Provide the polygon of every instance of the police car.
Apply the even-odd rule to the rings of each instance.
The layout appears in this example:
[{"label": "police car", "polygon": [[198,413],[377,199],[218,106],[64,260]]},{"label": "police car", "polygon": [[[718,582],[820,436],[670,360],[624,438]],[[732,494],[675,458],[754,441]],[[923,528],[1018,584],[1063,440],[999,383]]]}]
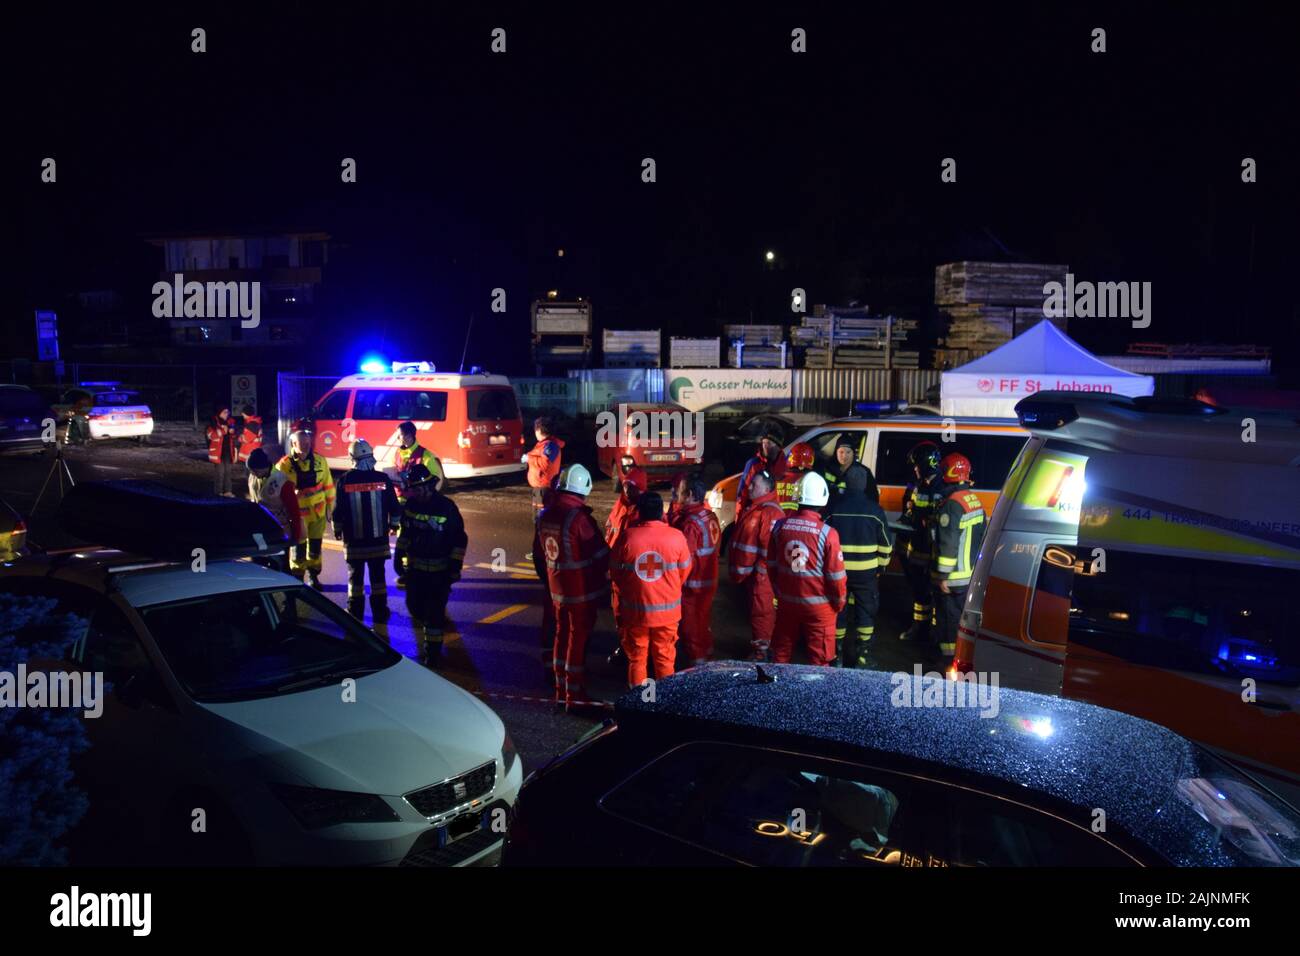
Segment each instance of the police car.
[{"label": "police car", "polygon": [[[72,836],[73,861],[110,864],[146,862],[190,863],[467,865],[491,862],[499,855],[507,815],[522,782],[522,765],[499,717],[473,696],[402,656],[319,593],[256,562],[283,551],[284,539],[276,522],[257,505],[237,500],[198,497],[148,482],[81,483],[65,497],[59,518],[71,535],[103,546],[34,555],[0,570],[0,595],[48,602],[41,628],[62,620],[73,634],[65,660],[45,662],[49,668],[102,674],[110,686],[99,717],[85,721],[92,747],[78,759],[75,784],[90,792],[90,814]],[[149,513],[150,523],[122,519]]]}]

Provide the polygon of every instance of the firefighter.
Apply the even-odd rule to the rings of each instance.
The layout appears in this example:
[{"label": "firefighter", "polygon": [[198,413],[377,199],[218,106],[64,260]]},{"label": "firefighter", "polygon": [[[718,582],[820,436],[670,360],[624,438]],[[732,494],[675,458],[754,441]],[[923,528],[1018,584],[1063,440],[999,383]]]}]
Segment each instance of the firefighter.
[{"label": "firefighter", "polygon": [[648,658],[652,661],[655,678],[660,680],[674,673],[678,624],[681,619],[682,592],[691,568],[691,555],[684,534],[663,522],[663,499],[655,492],[645,492],[637,501],[637,520],[631,524],[610,556],[610,573],[619,612],[619,637],[628,665],[628,685],[635,688],[647,682]]},{"label": "firefighter", "polygon": [[[399,446],[394,457],[396,468],[396,488],[399,504],[404,504],[405,490],[408,470],[416,464],[422,464],[430,474],[442,481],[444,474],[441,463],[437,456],[417,442],[417,428],[413,421],[403,421],[398,427],[399,435]],[[401,588],[405,587],[405,571],[404,553],[399,542],[394,549],[393,561],[396,574],[396,587]]]},{"label": "firefighter", "polygon": [[879,604],[878,574],[888,566],[892,553],[892,545],[886,513],[868,494],[869,470],[856,462],[845,471],[845,490],[826,522],[838,533],[844,558],[848,599],[836,622],[836,661],[841,666],[872,669],[874,665],[870,651]]},{"label": "firefighter", "polygon": [[238,444],[236,435],[235,424],[231,417],[229,408],[221,407],[211,420],[206,430],[206,436],[208,440],[208,460],[215,465],[214,478],[214,495],[228,497],[233,497],[231,478],[232,465],[238,458]]},{"label": "firefighter", "polygon": [[939,465],[939,486],[934,495],[932,577],[935,588],[935,623],[940,654],[950,657],[954,653],[960,616],[987,525],[985,513],[979,497],[971,489],[971,463],[963,454],[953,453],[943,458]]},{"label": "firefighter", "polygon": [[344,541],[348,584],[347,611],[360,621],[364,613],[366,571],[369,570],[372,618],[376,623],[389,618],[385,573],[385,566],[390,553],[389,535],[397,530],[401,513],[392,479],[377,470],[373,450],[367,441],[359,439],[350,444],[348,451],[353,467],[337,484],[337,502],[332,521],[335,538]]},{"label": "firefighter", "polygon": [[735,526],[729,550],[729,572],[732,582],[746,588],[749,601],[751,636],[751,660],[763,661],[767,659],[775,618],[774,596],[767,570],[766,557],[773,527],[785,514],[777,498],[772,477],[766,472],[758,472],[751,479],[751,505]]},{"label": "firefighter", "polygon": [[912,624],[900,636],[900,640],[923,643],[928,640],[933,620],[930,568],[932,545],[931,518],[941,455],[938,445],[930,441],[922,441],[909,450],[907,458],[913,478],[904,491],[900,521],[908,530],[904,532],[902,565],[912,598]]},{"label": "firefighter", "polygon": [[398,541],[406,554],[407,564],[406,604],[415,631],[419,662],[434,668],[441,666],[444,631],[447,625],[446,611],[452,585],[460,579],[467,541],[462,515],[452,500],[440,492],[441,477],[434,475],[423,464],[416,462],[406,472],[406,499],[400,520]]},{"label": "firefighter", "polygon": [[244,405],[239,419],[238,440],[238,460],[247,463],[253,451],[261,448],[263,436],[263,425],[261,417],[256,415],[254,408],[250,405]]},{"label": "firefighter", "polygon": [[713,636],[711,626],[711,612],[718,585],[718,553],[721,536],[720,524],[712,509],[705,501],[706,487],[701,479],[689,479],[686,483],[686,496],[675,519],[668,524],[682,532],[687,542],[692,561],[690,573],[685,583],[682,608],[681,631],[682,644],[692,667],[710,660],[713,652]]},{"label": "firefighter", "polygon": [[846,575],[840,542],[836,530],[824,522],[818,509],[826,507],[830,491],[821,475],[811,472],[801,482],[798,511],[782,519],[772,531],[766,557],[767,568],[777,599],[777,612],[770,650],[773,663],[789,663],[796,640],[803,638],[811,665],[829,666],[834,659],[836,618],[846,602]]},{"label": "firefighter", "polygon": [[842,436],[838,439],[835,449],[835,463],[824,472],[823,476],[828,487],[830,496],[829,506],[832,510],[839,495],[843,494],[845,490],[845,476],[849,467],[856,462],[856,452],[857,442],[847,434]]},{"label": "firefighter", "polygon": [[737,520],[751,504],[752,498],[749,488],[749,482],[753,475],[759,471],[766,471],[778,483],[784,478],[787,466],[786,458],[782,451],[781,436],[774,431],[770,431],[760,438],[756,455],[748,460],[741,474],[737,489],[735,513]]},{"label": "firefighter", "polygon": [[555,701],[569,711],[594,704],[586,691],[585,670],[586,646],[595,624],[598,611],[608,596],[609,549],[586,501],[592,489],[592,480],[587,468],[575,463],[562,473],[559,486],[553,493],[537,524],[534,552],[545,556],[545,577],[556,623],[551,665],[555,684]]},{"label": "firefighter", "polygon": [[290,435],[290,453],[282,457],[275,467],[291,478],[297,489],[299,508],[305,528],[305,537],[295,544],[290,562],[290,571],[301,579],[305,575],[306,583],[318,590],[323,590],[319,577],[322,565],[322,545],[325,528],[331,521],[335,503],[335,488],[326,459],[313,452],[313,433],[301,428]]},{"label": "firefighter", "polygon": [[527,468],[527,480],[531,490],[535,522],[545,506],[544,497],[546,492],[556,486],[561,470],[562,452],[565,443],[554,435],[551,420],[545,417],[538,417],[534,422],[534,433],[538,444],[524,457]]},{"label": "firefighter", "polygon": [[[256,448],[250,454],[248,460],[248,499],[266,508],[276,519],[285,533],[291,548],[305,536],[298,500],[297,489],[291,477],[281,470],[272,467],[271,459],[262,448]],[[276,563],[279,570],[284,570],[283,558]]]},{"label": "firefighter", "polygon": [[812,446],[804,442],[799,442],[792,446],[787,459],[787,467],[784,477],[776,483],[776,494],[781,507],[785,510],[791,512],[798,510],[798,497],[799,485],[804,475],[811,471],[815,463],[815,452]]}]

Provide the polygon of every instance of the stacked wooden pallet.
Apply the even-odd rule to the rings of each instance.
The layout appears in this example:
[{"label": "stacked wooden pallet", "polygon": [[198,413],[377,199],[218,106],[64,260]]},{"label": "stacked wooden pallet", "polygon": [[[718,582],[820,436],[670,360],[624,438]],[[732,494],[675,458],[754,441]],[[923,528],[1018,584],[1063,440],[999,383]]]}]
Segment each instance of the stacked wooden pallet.
[{"label": "stacked wooden pallet", "polygon": [[784,337],[784,329],[781,325],[735,324],[726,324],[724,328],[724,337],[727,342],[734,345],[737,340],[743,342],[747,348],[754,346],[768,346],[780,344]]},{"label": "stacked wooden pallet", "polygon": [[[940,320],[945,331],[940,341],[946,352],[965,350],[982,354],[998,347],[1044,319],[1043,308],[1046,296],[1042,289],[1049,282],[1064,282],[1068,266],[1030,263],[1000,263],[964,261],[937,266],[935,274],[935,300]],[[1053,318],[1053,322],[1066,331],[1066,320]]]},{"label": "stacked wooden pallet", "polygon": [[[845,367],[858,368],[887,368],[891,357],[895,367],[919,367],[919,352],[906,349],[908,335],[916,330],[918,323],[914,320],[868,315],[866,309],[827,309],[823,307],[815,310],[813,315],[803,317],[801,325],[791,330],[791,344],[804,349],[804,365],[810,368]],[[886,352],[887,339],[891,349]]]},{"label": "stacked wooden pallet", "polygon": [[745,345],[742,350],[733,345],[728,351],[728,363],[731,368],[782,368],[784,355],[780,345]]}]

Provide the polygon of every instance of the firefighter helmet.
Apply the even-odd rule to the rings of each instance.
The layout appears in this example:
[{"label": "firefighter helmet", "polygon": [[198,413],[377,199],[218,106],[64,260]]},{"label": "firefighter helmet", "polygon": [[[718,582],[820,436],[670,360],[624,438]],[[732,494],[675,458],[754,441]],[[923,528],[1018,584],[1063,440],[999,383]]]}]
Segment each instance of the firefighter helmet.
[{"label": "firefighter helmet", "polygon": [[944,481],[951,483],[962,483],[969,482],[971,478],[971,463],[967,457],[959,453],[952,453],[942,459],[938,466]]},{"label": "firefighter helmet", "polygon": [[791,447],[788,458],[788,466],[797,471],[805,471],[811,468],[815,461],[815,452],[811,445],[805,442],[799,442]]},{"label": "firefighter helmet", "polygon": [[592,489],[592,480],[589,472],[582,464],[573,464],[563,473],[560,484],[561,490],[585,496],[589,495]]},{"label": "firefighter helmet", "polygon": [[815,472],[810,472],[802,478],[799,484],[799,493],[798,500],[799,504],[817,507],[826,505],[829,500],[829,489],[825,480],[821,475]]},{"label": "firefighter helmet", "polygon": [[941,455],[938,445],[930,441],[922,441],[909,450],[907,457],[908,465],[918,473],[922,479],[928,479],[939,471]]},{"label": "firefighter helmet", "polygon": [[350,444],[348,448],[348,456],[354,463],[368,458],[373,459],[374,456],[372,446],[364,439],[357,439]]},{"label": "firefighter helmet", "polygon": [[295,447],[299,447],[306,443],[312,442],[313,432],[306,428],[300,428],[291,432],[289,436],[291,446]]}]

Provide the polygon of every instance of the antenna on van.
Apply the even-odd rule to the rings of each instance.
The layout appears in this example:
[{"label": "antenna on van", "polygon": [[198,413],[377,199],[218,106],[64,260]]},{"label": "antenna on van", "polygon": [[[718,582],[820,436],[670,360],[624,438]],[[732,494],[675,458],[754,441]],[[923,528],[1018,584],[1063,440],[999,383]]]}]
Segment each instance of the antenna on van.
[{"label": "antenna on van", "polygon": [[468,343],[474,319],[473,313],[471,313],[469,319],[462,355],[462,359],[459,367],[458,374],[463,374],[464,370],[464,365],[467,352]]}]

